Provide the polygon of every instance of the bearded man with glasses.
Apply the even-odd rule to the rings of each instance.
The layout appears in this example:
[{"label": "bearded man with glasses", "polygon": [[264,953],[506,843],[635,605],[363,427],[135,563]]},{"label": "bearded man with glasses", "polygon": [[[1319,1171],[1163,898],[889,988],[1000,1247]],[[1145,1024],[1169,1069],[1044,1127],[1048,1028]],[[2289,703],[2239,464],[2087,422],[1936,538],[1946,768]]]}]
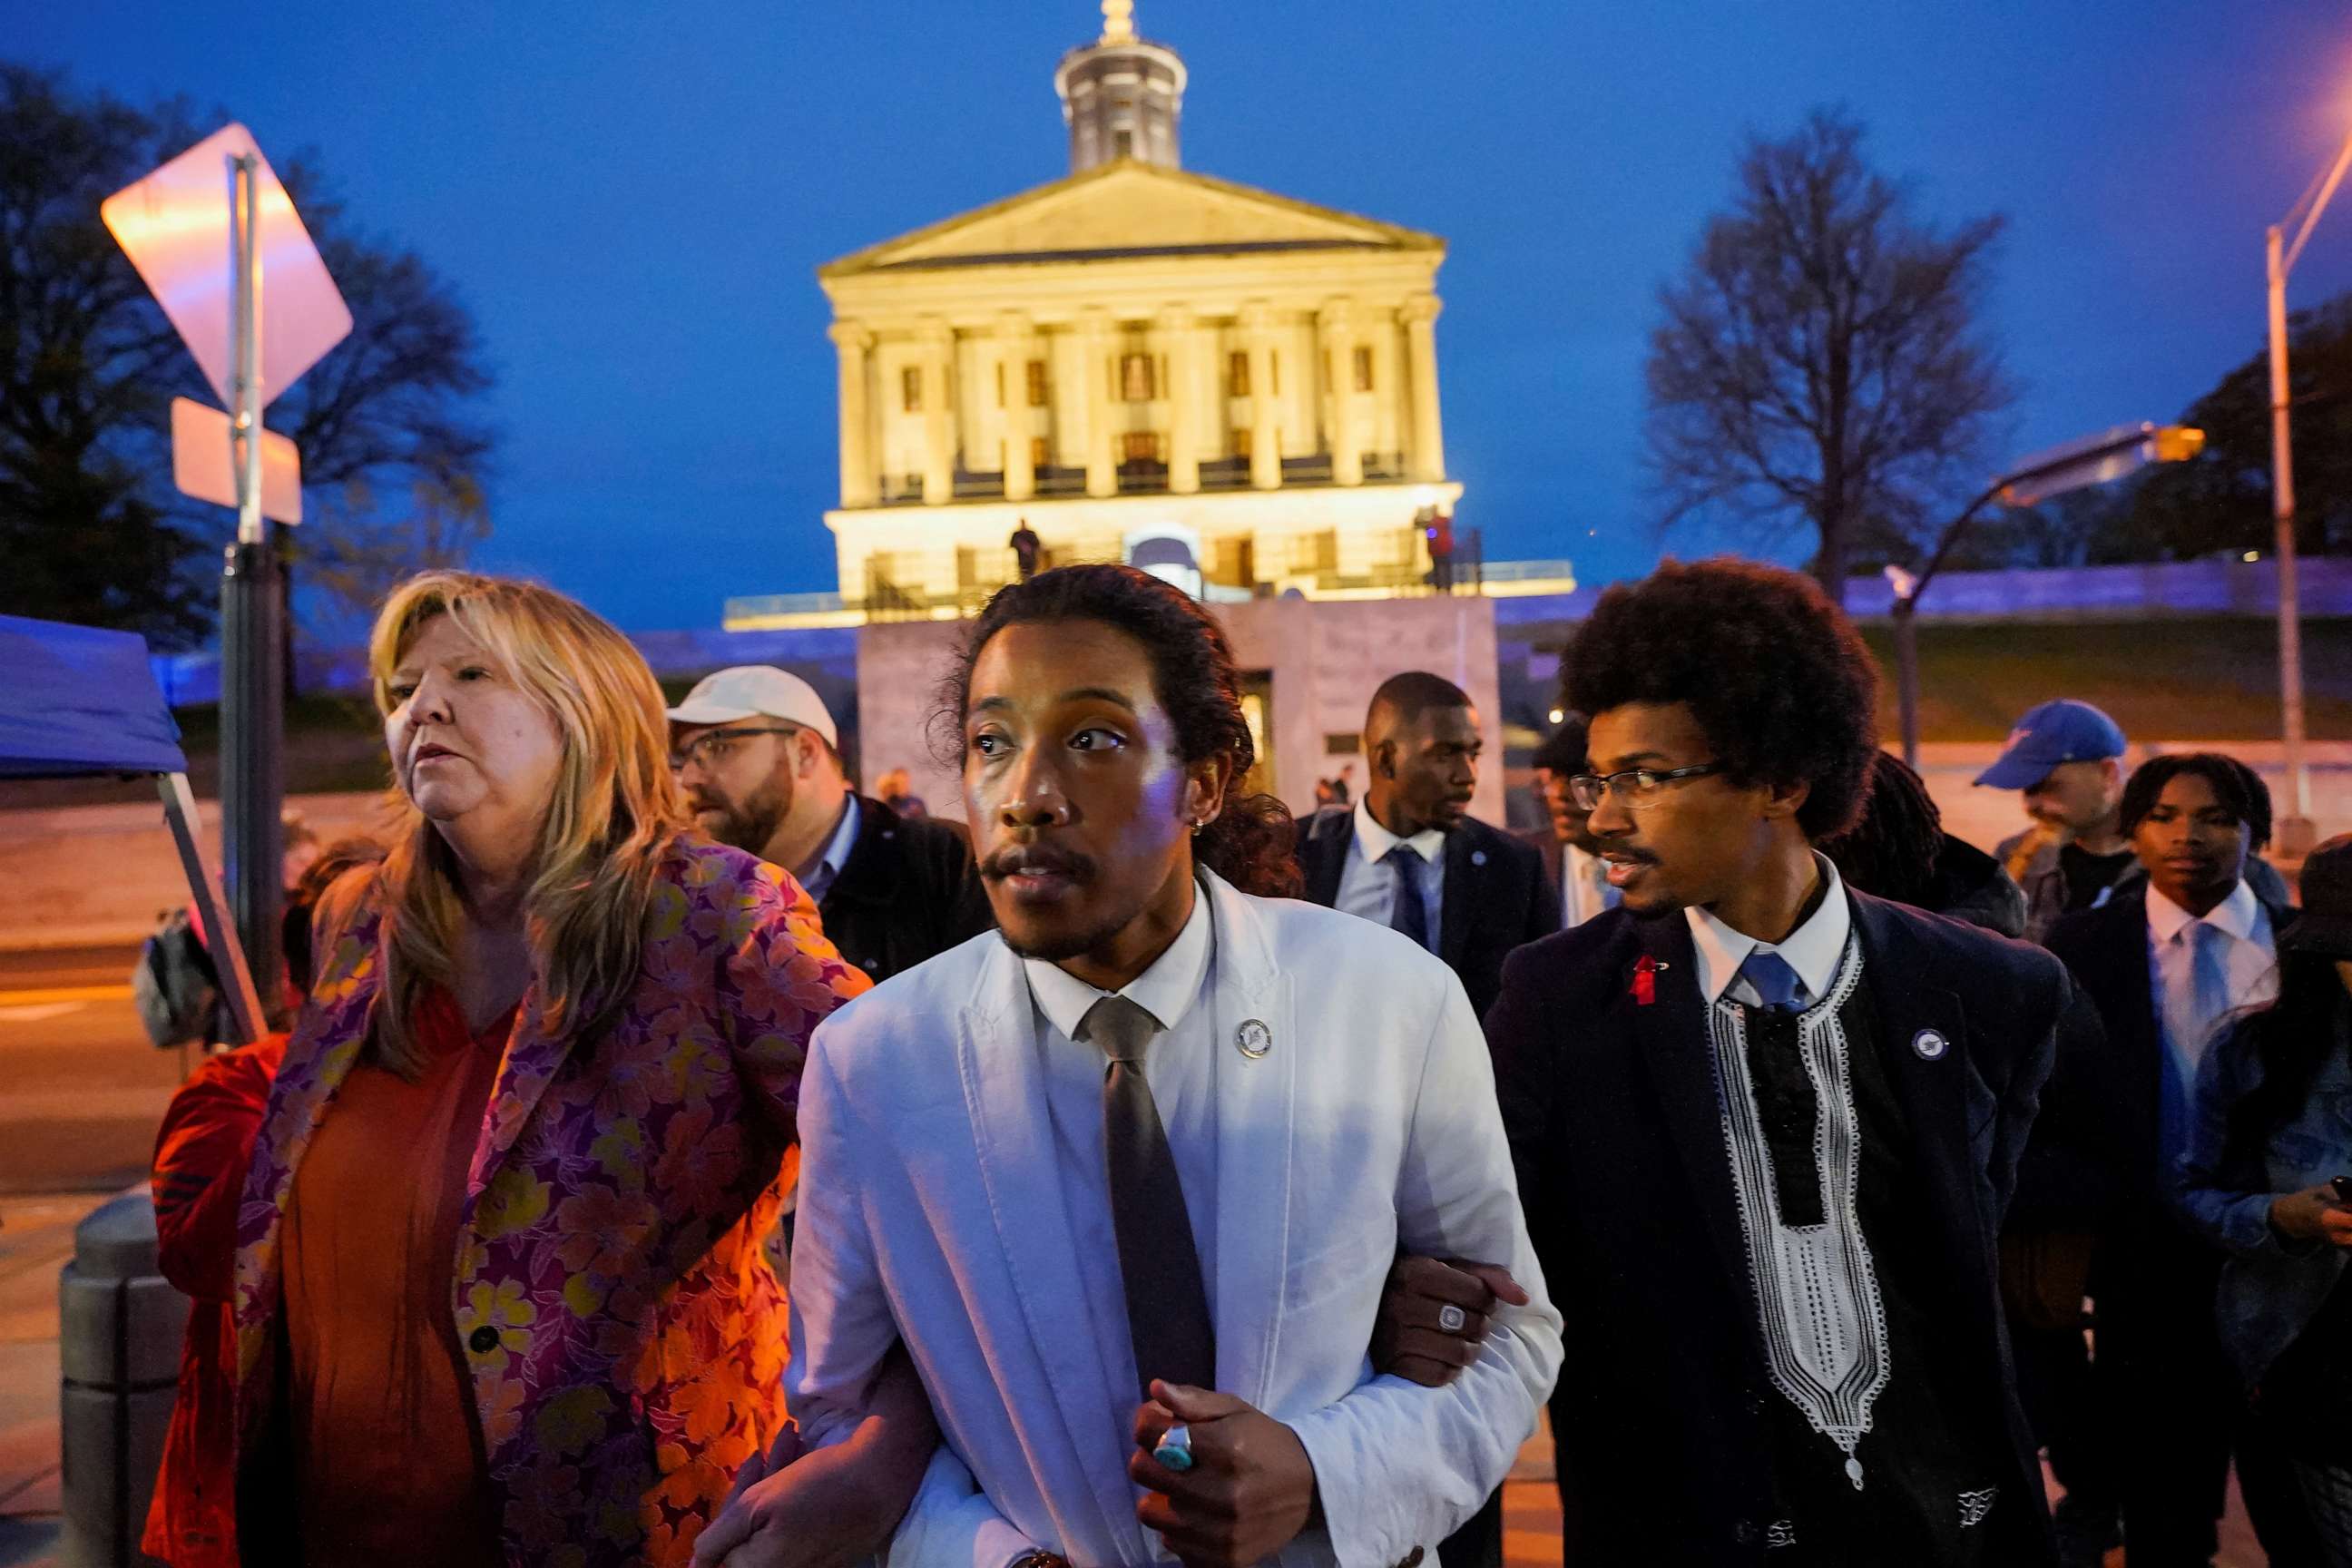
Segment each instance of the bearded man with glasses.
[{"label": "bearded man with glasses", "polygon": [[815,689],[799,677],[773,667],[732,667],[706,677],[669,715],[672,767],[699,826],[719,842],[747,851],[792,874],[817,902],[824,931],[848,962],[877,983],[994,927],[967,841],[958,825],[902,815],[886,802],[856,793],[846,773],[834,719]]},{"label": "bearded man with glasses", "polygon": [[1849,622],[1806,577],[1728,560],[1675,565],[1603,595],[1569,658],[1564,706],[1591,714],[1588,764],[1570,783],[1621,907],[1512,954],[1486,1027],[1530,1234],[1568,1323],[1565,1369],[1552,1404],[1570,1563],[2043,1565],[2055,1560],[2039,1468],[2018,1405],[1998,1291],[1995,1241],[2071,988],[2047,953],[1849,889],[1811,842],[1846,827],[1859,811],[1877,737],[1874,665]]}]

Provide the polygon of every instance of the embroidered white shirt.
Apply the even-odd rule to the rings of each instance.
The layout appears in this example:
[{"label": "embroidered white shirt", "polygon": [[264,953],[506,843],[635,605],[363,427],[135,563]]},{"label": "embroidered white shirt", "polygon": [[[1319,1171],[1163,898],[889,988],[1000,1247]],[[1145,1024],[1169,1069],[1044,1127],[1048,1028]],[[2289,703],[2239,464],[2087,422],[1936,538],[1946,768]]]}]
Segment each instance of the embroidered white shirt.
[{"label": "embroidered white shirt", "polygon": [[[1724,1133],[1769,1371],[1775,1388],[1847,1457],[1846,1474],[1857,1490],[1864,1482],[1855,1449],[1871,1425],[1872,1406],[1892,1375],[1884,1302],[1857,1209],[1862,1142],[1841,1009],[1861,981],[1862,953],[1852,937],[1851,906],[1834,867],[1815,856],[1825,887],[1814,912],[1780,944],[1761,943],[1698,908],[1688,909],[1700,989],[1709,1000],[1710,1037],[1721,1094]],[[1820,1185],[1823,1222],[1792,1226],[1782,1222],[1770,1151],[1749,1073],[1745,1013],[1759,1000],[1738,969],[1759,947],[1778,952],[1796,973],[1807,992],[1797,1045],[1815,1094],[1814,1178]]]}]

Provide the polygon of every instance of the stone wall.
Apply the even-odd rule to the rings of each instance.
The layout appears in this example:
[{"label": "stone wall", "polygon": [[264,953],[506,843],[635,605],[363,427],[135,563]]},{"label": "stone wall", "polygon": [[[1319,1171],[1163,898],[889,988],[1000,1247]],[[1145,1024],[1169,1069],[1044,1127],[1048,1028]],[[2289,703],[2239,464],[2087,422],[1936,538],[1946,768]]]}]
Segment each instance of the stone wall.
[{"label": "stone wall", "polygon": [[[1360,793],[1367,773],[1362,758],[1325,750],[1331,740],[1358,734],[1370,693],[1388,676],[1418,668],[1436,673],[1465,688],[1479,709],[1488,752],[1471,810],[1496,823],[1503,819],[1504,787],[1493,603],[1486,599],[1433,597],[1372,602],[1321,602],[1276,598],[1214,605],[1245,674],[1270,674],[1273,789],[1298,814],[1313,811],[1317,779],[1334,775],[1342,761],[1355,761],[1354,785]],[[859,633],[858,721],[862,742],[861,771],[866,786],[888,767],[907,766],[933,814],[961,817],[959,780],[931,759],[927,726],[939,687],[969,623],[926,621],[869,626]]]}]

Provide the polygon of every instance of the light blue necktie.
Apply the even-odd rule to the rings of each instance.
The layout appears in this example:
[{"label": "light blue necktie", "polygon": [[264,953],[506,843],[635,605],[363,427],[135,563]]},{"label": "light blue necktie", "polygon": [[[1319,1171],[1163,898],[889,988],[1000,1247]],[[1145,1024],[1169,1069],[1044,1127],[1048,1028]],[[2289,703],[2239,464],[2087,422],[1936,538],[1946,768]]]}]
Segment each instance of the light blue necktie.
[{"label": "light blue necktie", "polygon": [[1746,979],[1766,1009],[1791,1013],[1801,1010],[1806,989],[1794,968],[1777,952],[1759,948],[1751,952],[1739,969],[1739,975]]},{"label": "light blue necktie", "polygon": [[2189,950],[2190,988],[2189,1037],[2172,1039],[2159,1086],[2159,1133],[2162,1159],[2169,1163],[2186,1148],[2190,1130],[2192,1086],[2203,1052],[2210,1046],[2215,1027],[2231,1008],[2228,960],[2231,934],[2200,919],[2185,926],[2178,938]]},{"label": "light blue necktie", "polygon": [[2192,952],[2192,994],[2198,1033],[2196,1040],[2182,1043],[2190,1055],[2201,1057],[2203,1047],[2210,1043],[2214,1027],[2229,1013],[2231,1004],[2228,963],[2229,949],[2232,940],[2229,933],[2202,920],[2189,925]]}]

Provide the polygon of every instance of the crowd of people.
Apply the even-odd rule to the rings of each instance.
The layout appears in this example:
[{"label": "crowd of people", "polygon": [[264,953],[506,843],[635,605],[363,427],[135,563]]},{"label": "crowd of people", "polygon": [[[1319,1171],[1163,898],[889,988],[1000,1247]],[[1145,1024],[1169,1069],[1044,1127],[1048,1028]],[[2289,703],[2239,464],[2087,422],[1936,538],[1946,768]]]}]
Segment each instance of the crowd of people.
[{"label": "crowd of people", "polygon": [[2125,736],[2094,707],[2061,700],[2029,712],[1979,785],[2019,792],[2034,826],[1990,854],[1949,834],[1922,780],[1879,747],[1875,666],[1850,622],[1805,578],[1752,563],[1675,563],[1603,594],[1563,662],[1565,719],[1534,759],[1549,829],[1519,837],[1468,815],[1486,757],[1473,699],[1435,674],[1402,673],[1369,694],[1359,790],[1324,790],[1307,818],[1243,784],[1257,759],[1232,650],[1213,616],[1170,584],[1121,565],[1024,571],[968,629],[934,727],[964,821],[931,817],[902,773],[863,795],[821,695],[781,668],[722,669],[671,705],[628,640],[575,602],[530,583],[437,571],[394,591],[369,648],[401,819],[384,843],[324,846],[298,889],[291,1032],[207,1059],[165,1121],[154,1173],[165,1269],[198,1302],[145,1552],[173,1565],[448,1563],[1061,1568],[1166,1561],[1499,1568],[1502,1480],[1549,1406],[1567,1564],[1949,1565],[2210,1563],[2231,1465],[2273,1564],[2352,1564],[2352,837],[2304,863],[2298,909],[2264,860],[2271,803],[2252,771],[2218,753],[2159,754],[2127,771]]}]

